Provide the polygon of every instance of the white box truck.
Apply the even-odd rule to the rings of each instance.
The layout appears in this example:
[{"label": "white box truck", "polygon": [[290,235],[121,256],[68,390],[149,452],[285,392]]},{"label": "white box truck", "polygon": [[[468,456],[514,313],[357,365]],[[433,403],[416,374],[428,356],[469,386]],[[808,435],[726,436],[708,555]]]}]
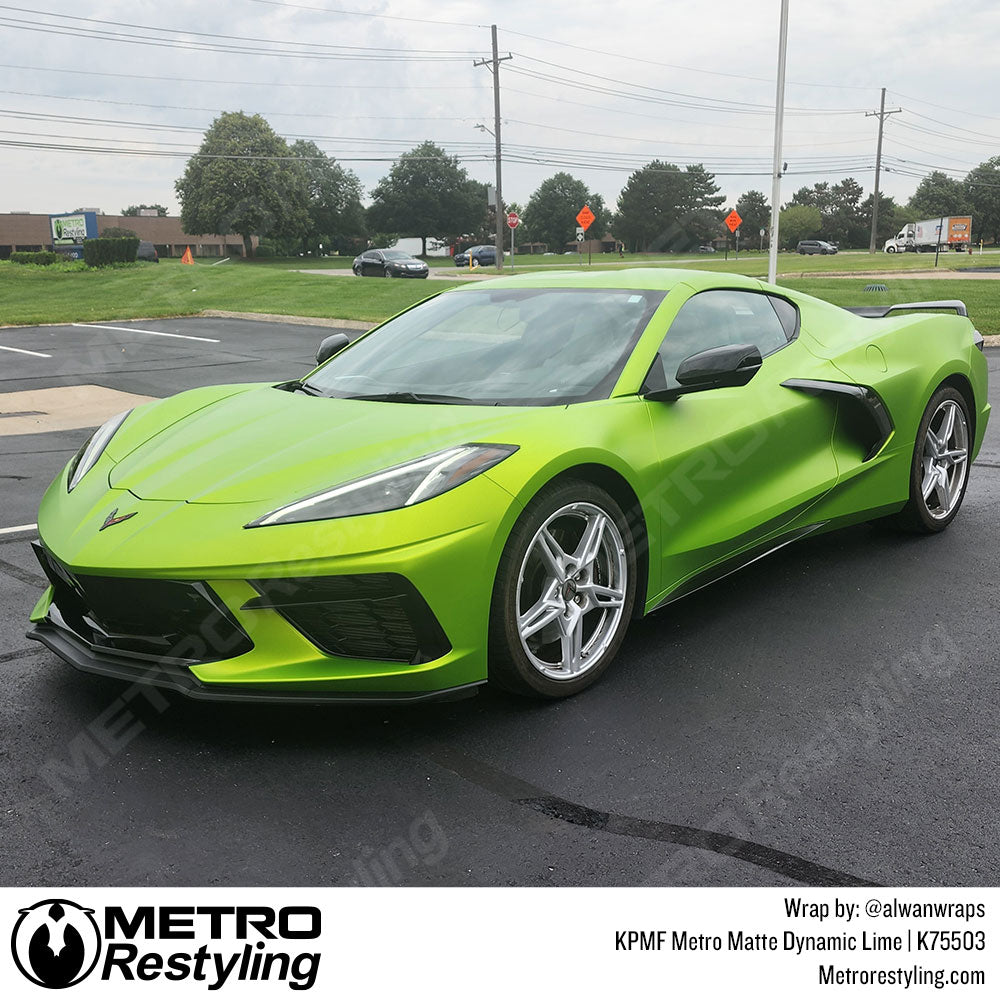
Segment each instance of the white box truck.
[{"label": "white box truck", "polygon": [[964,252],[970,244],[972,228],[972,218],[968,216],[953,217],[945,216],[906,224],[895,237],[886,241],[884,251],[888,253],[905,252],[934,252],[939,242],[939,232],[941,248]]}]

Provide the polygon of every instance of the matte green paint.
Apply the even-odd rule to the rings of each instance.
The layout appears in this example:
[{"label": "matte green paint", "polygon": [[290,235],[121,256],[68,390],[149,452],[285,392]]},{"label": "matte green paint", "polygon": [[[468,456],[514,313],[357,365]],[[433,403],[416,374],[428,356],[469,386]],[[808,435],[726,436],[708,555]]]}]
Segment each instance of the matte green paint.
[{"label": "matte green paint", "polygon": [[[981,446],[989,413],[986,364],[967,319],[937,314],[865,320],[819,300],[741,276],[699,272],[632,269],[620,272],[533,274],[496,279],[489,286],[646,288],[667,290],[608,399],[558,407],[435,406],[309,397],[255,384],[202,388],[140,407],[128,418],[94,468],[69,495],[64,470],[42,499],[38,522],[43,543],[75,572],[207,580],[255,642],[241,657],[197,666],[193,672],[205,683],[295,683],[322,691],[404,692],[437,690],[485,679],[488,618],[495,572],[507,538],[523,507],[550,479],[581,466],[600,466],[616,474],[638,498],[650,555],[644,606],[647,612],[717,563],[811,525],[824,530],[902,508],[907,496],[909,466],[917,426],[930,395],[946,377],[963,378],[975,402],[974,456]],[[454,648],[444,658],[417,666],[324,656],[273,610],[240,610],[254,594],[248,578],[398,572],[412,581],[439,619]],[[648,402],[637,394],[674,316],[692,294],[717,287],[774,291],[800,308],[801,330],[795,341],[768,357],[749,385],[686,395],[673,402]],[[325,521],[247,529],[243,526],[276,506],[445,447],[476,441],[518,445],[518,451],[486,473],[443,495],[403,510]],[[876,388],[892,416],[896,430],[878,455],[866,463],[836,404],[780,386],[788,378],[854,382]],[[97,530],[115,507],[139,515],[103,532]],[[31,617],[43,619],[52,595],[46,591]],[[444,294],[474,294],[479,284]]]}]

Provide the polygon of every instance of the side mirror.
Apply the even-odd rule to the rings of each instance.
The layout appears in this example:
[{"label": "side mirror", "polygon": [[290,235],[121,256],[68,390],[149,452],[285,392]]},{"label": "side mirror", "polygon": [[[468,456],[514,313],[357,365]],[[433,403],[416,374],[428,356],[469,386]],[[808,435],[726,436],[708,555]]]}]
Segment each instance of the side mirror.
[{"label": "side mirror", "polygon": [[322,340],[317,351],[316,358],[316,364],[320,365],[336,354],[350,343],[350,338],[345,334],[339,333],[330,336]]},{"label": "side mirror", "polygon": [[675,376],[679,385],[671,388],[655,389],[644,394],[645,399],[669,401],[685,394],[723,387],[732,387],[746,385],[760,369],[762,362],[760,351],[755,345],[741,344],[712,348],[691,356],[681,362]]}]

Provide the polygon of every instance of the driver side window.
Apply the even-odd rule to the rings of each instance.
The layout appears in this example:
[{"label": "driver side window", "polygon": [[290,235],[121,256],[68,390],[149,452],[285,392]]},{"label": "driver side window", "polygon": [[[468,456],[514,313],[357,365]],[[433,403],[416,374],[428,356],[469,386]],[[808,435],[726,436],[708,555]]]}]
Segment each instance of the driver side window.
[{"label": "driver side window", "polygon": [[680,363],[690,356],[712,348],[740,344],[753,344],[764,357],[782,348],[794,337],[797,327],[797,310],[788,301],[762,293],[738,290],[709,290],[695,295],[684,304],[666,334],[648,381],[651,387],[674,387],[678,384],[675,375]]}]

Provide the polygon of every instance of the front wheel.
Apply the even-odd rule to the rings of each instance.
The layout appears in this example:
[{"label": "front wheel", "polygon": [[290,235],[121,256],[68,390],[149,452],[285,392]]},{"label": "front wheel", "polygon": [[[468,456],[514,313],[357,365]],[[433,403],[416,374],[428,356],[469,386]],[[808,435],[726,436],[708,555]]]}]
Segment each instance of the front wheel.
[{"label": "front wheel", "polygon": [[576,694],[596,681],[609,666],[624,638],[636,597],[636,560],[634,539],[627,520],[617,502],[605,491],[586,481],[570,480],[544,488],[528,505],[508,538],[494,585],[490,619],[489,670],[490,680],[516,693],[552,699]]},{"label": "front wheel", "polygon": [[353,273],[357,276],[362,276],[362,270],[360,266],[356,265],[352,267]]},{"label": "front wheel", "polygon": [[891,245],[886,248],[886,252],[892,254],[896,252],[896,247],[892,245]]},{"label": "front wheel", "polygon": [[958,514],[967,485],[970,457],[970,417],[964,397],[954,388],[944,386],[932,396],[919,425],[911,464],[909,498],[906,506],[897,517],[898,523],[907,530],[928,534],[943,531]]}]

